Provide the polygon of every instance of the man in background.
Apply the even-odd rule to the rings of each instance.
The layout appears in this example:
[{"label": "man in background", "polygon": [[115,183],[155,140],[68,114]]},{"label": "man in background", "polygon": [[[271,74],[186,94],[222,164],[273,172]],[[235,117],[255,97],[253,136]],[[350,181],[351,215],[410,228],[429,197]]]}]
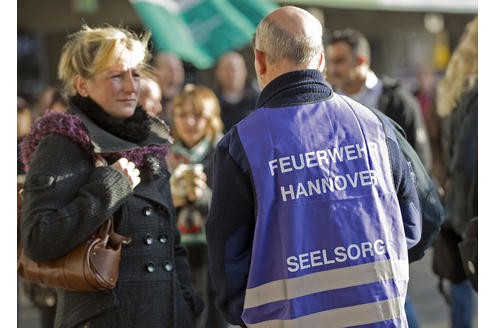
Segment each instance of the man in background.
[{"label": "man in background", "polygon": [[148,114],[152,116],[158,117],[162,111],[162,105],[161,103],[162,99],[162,95],[160,85],[157,80],[153,77],[149,76],[143,76],[140,80],[140,90],[138,100],[139,103]]},{"label": "man in background", "polygon": [[234,51],[226,52],[218,61],[215,71],[215,76],[217,85],[215,91],[220,103],[221,111],[221,117],[224,124],[224,132],[226,132],[235,124],[245,117],[255,109],[259,91],[254,88],[247,80],[248,75],[245,61],[241,54]]},{"label": "man in background", "polygon": [[166,52],[158,52],[153,59],[153,66],[156,67],[158,80],[161,88],[162,98],[161,105],[162,103],[162,112],[158,115],[162,119],[169,125],[171,121],[171,100],[182,91],[185,81],[185,69],[182,60],[174,54]]},{"label": "man in background", "polygon": [[326,79],[335,91],[348,96],[368,107],[378,109],[401,126],[405,133],[409,142],[416,151],[426,169],[430,172],[432,165],[431,147],[419,104],[413,94],[402,85],[397,80],[387,76],[378,77],[371,68],[370,47],[368,41],[361,32],[349,28],[342,30],[332,31],[329,43],[326,47]]}]

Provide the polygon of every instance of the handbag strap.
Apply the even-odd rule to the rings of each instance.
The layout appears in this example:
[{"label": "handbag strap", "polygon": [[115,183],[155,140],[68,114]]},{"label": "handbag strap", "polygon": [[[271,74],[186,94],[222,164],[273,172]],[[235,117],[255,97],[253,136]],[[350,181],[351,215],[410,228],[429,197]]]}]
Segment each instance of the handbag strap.
[{"label": "handbag strap", "polygon": [[132,241],[132,237],[124,236],[119,234],[114,231],[113,221],[113,217],[107,221],[109,226],[108,234],[109,238],[109,242],[113,244],[128,244]]}]

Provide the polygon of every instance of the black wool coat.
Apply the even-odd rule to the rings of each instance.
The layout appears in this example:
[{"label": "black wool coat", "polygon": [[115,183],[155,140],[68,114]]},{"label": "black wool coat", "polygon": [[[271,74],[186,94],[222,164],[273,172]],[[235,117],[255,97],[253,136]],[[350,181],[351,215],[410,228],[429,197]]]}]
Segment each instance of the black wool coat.
[{"label": "black wool coat", "polygon": [[[192,287],[190,270],[185,249],[181,244],[169,185],[169,174],[165,161],[161,161],[158,173],[153,178],[143,179],[133,191],[128,181],[120,172],[108,166],[95,167],[93,154],[89,150],[106,155],[137,153],[145,148],[152,152],[153,147],[164,146],[167,142],[168,130],[157,120],[152,120],[150,136],[144,141],[138,144],[121,139],[102,129],[92,121],[78,108],[72,107],[69,113],[81,121],[89,136],[89,146],[67,131],[76,131],[75,135],[81,135],[80,130],[60,119],[53,120],[58,127],[54,133],[45,133],[35,148],[24,185],[24,200],[21,229],[21,236],[26,253],[33,259],[40,261],[51,260],[64,255],[91,235],[109,216],[114,215],[116,233],[132,237],[132,243],[123,246],[119,278],[115,289],[98,292],[74,292],[57,289],[57,310],[55,327],[100,327],[105,328],[120,327],[194,327],[194,320],[203,310],[203,302]],[[144,168],[137,165],[143,175]]]}]

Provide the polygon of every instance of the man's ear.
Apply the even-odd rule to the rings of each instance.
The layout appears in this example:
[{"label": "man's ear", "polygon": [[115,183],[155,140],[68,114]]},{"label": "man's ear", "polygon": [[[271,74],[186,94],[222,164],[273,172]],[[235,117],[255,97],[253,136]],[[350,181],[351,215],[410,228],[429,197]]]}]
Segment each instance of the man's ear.
[{"label": "man's ear", "polygon": [[360,65],[358,66],[365,64],[367,66],[369,66],[369,60],[366,56],[360,55],[357,56],[357,62],[356,60],[357,65]]},{"label": "man's ear", "polygon": [[257,66],[258,72],[261,75],[265,74],[267,69],[266,60],[266,56],[264,52],[257,49],[254,49],[255,61],[255,65]]},{"label": "man's ear", "polygon": [[83,97],[87,97],[88,95],[88,90],[87,80],[81,76],[80,75],[76,75],[75,80],[74,79],[76,89],[79,94]]},{"label": "man's ear", "polygon": [[324,72],[326,68],[326,63],[324,51],[320,53],[320,59],[319,57],[317,69],[321,72]]}]

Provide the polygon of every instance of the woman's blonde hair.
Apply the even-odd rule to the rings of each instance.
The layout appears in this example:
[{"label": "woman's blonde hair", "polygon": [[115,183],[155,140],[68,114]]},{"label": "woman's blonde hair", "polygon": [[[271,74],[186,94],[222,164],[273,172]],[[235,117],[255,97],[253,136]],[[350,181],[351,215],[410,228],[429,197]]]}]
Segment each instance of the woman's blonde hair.
[{"label": "woman's blonde hair", "polygon": [[130,67],[136,67],[140,69],[148,70],[149,66],[147,63],[150,57],[147,47],[151,34],[148,30],[142,36],[138,36],[133,32],[123,28],[106,25],[102,27],[92,28],[84,24],[80,30],[70,35],[67,42],[62,49],[62,53],[58,68],[58,76],[62,83],[65,92],[68,97],[76,95],[75,78],[78,75],[86,79],[90,79],[96,74],[108,68],[117,63]]},{"label": "woman's blonde hair", "polygon": [[468,23],[462,36],[459,44],[455,50],[448,64],[444,77],[439,83],[437,90],[437,111],[440,117],[449,116],[457,105],[462,94],[474,86],[478,76],[478,16]]},{"label": "woman's blonde hair", "polygon": [[[175,111],[189,102],[191,102],[195,110],[200,113],[207,120],[206,135],[212,142],[216,142],[222,135],[224,126],[220,114],[220,107],[218,99],[214,92],[209,88],[201,85],[187,84],[181,93],[174,97],[172,104],[172,117]],[[172,132],[174,137],[177,138],[177,135],[175,129],[172,124]]]}]

